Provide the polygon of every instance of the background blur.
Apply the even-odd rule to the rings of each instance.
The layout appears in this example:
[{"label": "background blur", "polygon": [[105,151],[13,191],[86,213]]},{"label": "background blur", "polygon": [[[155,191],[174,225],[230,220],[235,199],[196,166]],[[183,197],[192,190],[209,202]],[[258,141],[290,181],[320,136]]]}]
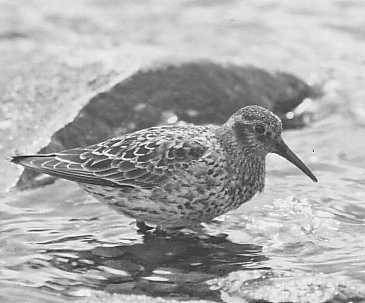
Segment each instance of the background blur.
[{"label": "background blur", "polygon": [[[365,152],[365,2],[360,0],[282,1],[265,0],[261,1],[175,1],[161,0],[149,1],[83,0],[73,1],[20,0],[0,2],[0,166],[2,173],[0,180],[0,295],[2,302],[17,302],[25,295],[33,302],[47,302],[69,300],[71,296],[87,296],[93,301],[92,290],[97,289],[106,295],[110,276],[117,275],[110,265],[84,266],[80,259],[95,263],[95,247],[102,245],[147,245],[143,250],[151,251],[150,261],[162,252],[154,250],[136,233],[129,220],[115,213],[81,192],[75,184],[62,181],[46,188],[22,193],[7,191],[22,170],[9,163],[7,157],[17,151],[23,153],[35,152],[48,143],[50,136],[61,127],[70,122],[95,93],[127,77],[139,69],[165,61],[176,62],[201,58],[222,62],[254,65],[270,71],[281,70],[295,74],[308,82],[322,87],[325,96],[314,105],[318,116],[317,122],[305,129],[285,132],[286,141],[307,162],[321,181],[314,185],[287,163],[273,156],[268,159],[268,178],[265,193],[210,227],[211,232],[229,232],[229,240],[236,244],[248,243],[261,246],[265,257],[251,263],[258,268],[271,268],[274,272],[268,286],[256,285],[249,294],[240,288],[231,289],[228,283],[238,283],[261,276],[248,276],[238,267],[227,270],[214,283],[219,295],[197,294],[185,298],[206,298],[228,301],[234,298],[258,298],[270,300],[283,295],[285,288],[275,276],[281,277],[292,291],[292,302],[306,302],[296,290],[310,293],[307,284],[317,285],[322,292],[309,302],[324,302],[344,289],[342,301],[354,297],[350,285],[357,285],[358,298],[364,298],[365,270]],[[183,265],[170,265],[170,269],[160,269],[168,262],[162,259],[153,270],[190,273]],[[200,272],[202,281],[215,279],[216,275],[204,267]],[[134,294],[136,279],[131,279],[125,292]],[[63,257],[66,265],[76,261],[75,268],[60,265]],[[223,249],[228,260],[234,258]],[[180,247],[169,242],[166,247]]]}]

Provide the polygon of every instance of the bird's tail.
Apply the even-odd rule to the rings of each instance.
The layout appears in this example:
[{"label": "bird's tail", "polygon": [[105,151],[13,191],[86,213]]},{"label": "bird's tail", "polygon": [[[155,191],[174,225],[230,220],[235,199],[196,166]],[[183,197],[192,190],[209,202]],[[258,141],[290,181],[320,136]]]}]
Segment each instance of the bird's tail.
[{"label": "bird's tail", "polygon": [[39,170],[41,169],[41,164],[47,160],[54,158],[54,155],[50,154],[41,154],[37,155],[21,155],[13,156],[10,160],[12,163],[20,165],[34,169]]}]

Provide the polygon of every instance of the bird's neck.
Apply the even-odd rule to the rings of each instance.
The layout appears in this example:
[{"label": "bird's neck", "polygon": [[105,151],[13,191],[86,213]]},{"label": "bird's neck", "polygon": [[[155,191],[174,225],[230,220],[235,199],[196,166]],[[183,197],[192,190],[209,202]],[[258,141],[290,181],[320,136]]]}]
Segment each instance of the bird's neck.
[{"label": "bird's neck", "polygon": [[237,159],[238,165],[238,173],[240,180],[239,182],[245,187],[250,187],[253,192],[262,191],[264,187],[265,179],[265,156],[261,154],[245,153],[242,155],[242,159]]},{"label": "bird's neck", "polygon": [[243,188],[250,187],[255,192],[262,191],[264,187],[265,171],[265,159],[266,155],[259,151],[257,151],[253,148],[249,146],[244,146],[237,141],[231,129],[223,127],[217,131],[222,146],[226,153],[231,171],[233,175],[237,176],[237,180]]}]

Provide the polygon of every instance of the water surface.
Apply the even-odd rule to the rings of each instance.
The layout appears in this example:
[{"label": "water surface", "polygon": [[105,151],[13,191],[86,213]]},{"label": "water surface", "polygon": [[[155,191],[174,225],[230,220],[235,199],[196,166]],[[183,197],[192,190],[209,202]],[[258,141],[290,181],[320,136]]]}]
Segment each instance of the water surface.
[{"label": "water surface", "polygon": [[[215,301],[230,299],[222,295],[225,289],[210,286],[236,274],[243,280],[244,273],[262,271],[277,272],[294,277],[319,274],[330,281],[339,277],[345,286],[354,282],[365,286],[365,126],[364,83],[365,49],[363,27],[364,8],[362,1],[326,1],[298,4],[293,2],[281,3],[273,1],[251,2],[230,1],[224,4],[216,1],[210,3],[185,1],[168,7],[166,2],[150,2],[146,4],[157,17],[168,11],[169,18],[156,19],[156,23],[140,18],[141,31],[124,36],[130,43],[155,45],[157,48],[188,52],[194,47],[200,55],[211,57],[220,56],[239,63],[252,63],[268,68],[283,69],[300,75],[309,81],[322,82],[326,95],[319,104],[318,121],[306,129],[289,131],[284,134],[286,141],[312,169],[320,180],[316,185],[289,163],[275,156],[268,156],[267,184],[264,192],[245,205],[206,226],[209,237],[203,239],[140,235],[136,230],[133,221],[115,212],[87,195],[73,183],[61,180],[50,186],[25,192],[5,191],[0,196],[0,282],[2,302],[16,302],[21,294],[26,294],[31,302],[60,302],[89,295],[96,290],[106,293],[144,294],[182,299],[203,298]],[[99,9],[104,5],[111,14],[116,8],[101,1],[89,2],[89,18],[104,19],[104,14]],[[130,27],[136,13],[145,17],[144,8],[134,4],[128,10],[118,9]],[[168,27],[176,21],[181,39]],[[16,169],[7,165],[4,170]],[[86,35],[93,35],[85,27]],[[215,235],[226,233],[226,238]]]}]

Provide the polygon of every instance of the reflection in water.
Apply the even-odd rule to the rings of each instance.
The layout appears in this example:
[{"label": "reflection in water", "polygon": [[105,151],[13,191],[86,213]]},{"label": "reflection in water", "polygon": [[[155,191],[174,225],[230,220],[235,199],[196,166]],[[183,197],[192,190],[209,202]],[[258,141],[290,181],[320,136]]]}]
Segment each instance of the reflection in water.
[{"label": "reflection in water", "polygon": [[205,282],[216,277],[220,277],[237,270],[254,269],[262,269],[261,262],[267,259],[263,254],[260,246],[249,244],[236,244],[222,237],[210,236],[203,239],[191,235],[165,236],[148,233],[143,236],[143,243],[108,247],[101,246],[86,250],[79,251],[60,249],[47,250],[43,253],[51,256],[50,265],[60,270],[79,275],[82,280],[54,280],[47,283],[50,288],[60,290],[67,294],[73,294],[78,285],[85,287],[102,290],[114,293],[129,293],[155,295],[184,298],[202,298],[220,301],[219,291],[210,289]]}]

